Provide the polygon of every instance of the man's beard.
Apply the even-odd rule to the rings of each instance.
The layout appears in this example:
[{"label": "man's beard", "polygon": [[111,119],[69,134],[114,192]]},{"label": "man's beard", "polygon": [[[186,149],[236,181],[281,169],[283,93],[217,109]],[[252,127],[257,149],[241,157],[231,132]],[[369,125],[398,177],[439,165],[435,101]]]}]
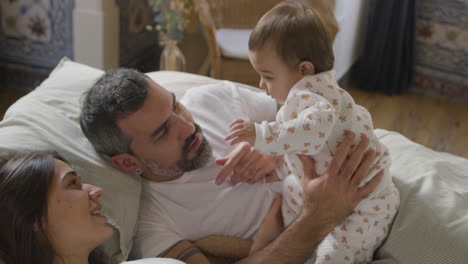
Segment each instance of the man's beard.
[{"label": "man's beard", "polygon": [[191,159],[188,158],[189,153],[189,149],[193,141],[197,135],[202,130],[198,124],[194,123],[196,129],[194,133],[190,137],[186,139],[182,149],[182,156],[180,160],[172,167],[165,169],[161,168],[158,163],[152,160],[147,160],[142,158],[143,164],[150,170],[153,175],[162,176],[168,178],[174,178],[181,175],[186,172],[191,171],[203,167],[209,160],[212,154],[212,150],[210,145],[201,132],[202,141],[196,153],[196,156]]}]

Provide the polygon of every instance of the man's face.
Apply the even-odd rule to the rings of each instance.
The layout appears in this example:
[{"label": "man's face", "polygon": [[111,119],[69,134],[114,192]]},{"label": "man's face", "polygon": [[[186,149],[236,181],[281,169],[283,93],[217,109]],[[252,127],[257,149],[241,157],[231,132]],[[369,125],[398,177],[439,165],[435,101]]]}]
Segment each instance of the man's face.
[{"label": "man's face", "polygon": [[194,121],[190,113],[183,105],[176,101],[175,95],[169,92],[151,80],[147,79],[149,85],[147,97],[143,106],[137,111],[124,118],[117,121],[117,125],[131,140],[130,147],[133,152],[143,167],[143,176],[149,180],[158,181],[163,181],[172,180],[180,176],[185,172],[202,167],[208,160],[211,156],[211,149],[208,143],[204,137],[200,128]]}]

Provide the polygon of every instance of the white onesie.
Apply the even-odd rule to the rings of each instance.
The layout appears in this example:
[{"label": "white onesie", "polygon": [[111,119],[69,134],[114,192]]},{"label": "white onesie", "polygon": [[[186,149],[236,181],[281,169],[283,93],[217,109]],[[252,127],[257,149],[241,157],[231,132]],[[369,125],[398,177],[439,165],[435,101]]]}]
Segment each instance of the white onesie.
[{"label": "white onesie", "polygon": [[264,121],[260,124],[256,124],[256,133],[255,148],[268,155],[284,155],[284,164],[277,170],[280,178],[284,179],[282,212],[285,225],[289,225],[299,214],[303,206],[301,177],[303,173],[302,165],[296,154],[307,154],[312,156],[316,162],[316,170],[319,175],[325,172],[346,132],[351,131],[357,135],[352,149],[359,143],[361,134],[367,136],[370,140],[369,148],[374,148],[377,157],[368,176],[360,185],[363,185],[375,176],[383,168],[385,173],[378,187],[365,199],[360,202],[351,216],[324,239],[317,249],[315,254],[307,263],[364,263],[372,260],[373,252],[381,243],[388,232],[388,227],[397,211],[399,204],[399,194],[392,181],[388,169],[391,163],[387,148],[379,142],[373,132],[372,120],[368,111],[360,105],[356,105],[351,96],[336,83],[333,70],[310,76],[305,77],[295,84],[289,93],[285,103],[277,113],[275,122]]}]

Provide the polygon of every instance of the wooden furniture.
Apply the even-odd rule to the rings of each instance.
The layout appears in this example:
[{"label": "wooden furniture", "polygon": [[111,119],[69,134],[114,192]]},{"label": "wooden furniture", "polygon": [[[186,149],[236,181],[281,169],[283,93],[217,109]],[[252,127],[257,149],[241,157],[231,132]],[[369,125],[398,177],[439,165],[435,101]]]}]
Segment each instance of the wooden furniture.
[{"label": "wooden furniture", "polygon": [[[259,80],[258,74],[254,70],[247,59],[242,59],[230,58],[223,55],[219,46],[216,34],[217,30],[222,29],[252,29],[260,18],[275,5],[281,0],[264,0],[260,1],[240,0],[193,0],[198,11],[199,17],[208,47],[208,58],[210,66],[210,76],[214,78],[231,80],[255,86],[258,86]],[[308,0],[311,6],[321,13],[327,27],[334,38],[339,29],[333,12],[334,6],[334,1],[328,0]]]}]

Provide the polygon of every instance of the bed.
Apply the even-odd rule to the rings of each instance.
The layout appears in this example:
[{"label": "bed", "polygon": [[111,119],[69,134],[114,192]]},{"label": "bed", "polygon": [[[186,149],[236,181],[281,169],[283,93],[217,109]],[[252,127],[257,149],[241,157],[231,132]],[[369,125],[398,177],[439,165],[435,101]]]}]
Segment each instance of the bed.
[{"label": "bed", "polygon": [[[105,250],[110,256],[109,263],[117,263],[126,259],[132,246],[132,237],[135,233],[137,212],[139,207],[140,179],[127,175],[110,165],[109,161],[97,154],[81,132],[79,125],[79,114],[81,96],[101,75],[102,71],[64,58],[45,81],[33,91],[19,100],[8,109],[3,120],[0,124],[0,156],[15,150],[27,151],[53,149],[58,150],[83,177],[85,181],[103,188],[106,194],[103,199],[103,206],[115,233],[105,246]],[[373,263],[468,263],[468,160],[446,153],[437,152],[417,144],[395,132],[377,129],[376,133],[383,143],[389,147],[393,162],[391,172],[401,196],[401,206],[388,237],[376,253]],[[147,74],[160,84],[173,92],[180,98],[191,87],[220,81],[203,76],[177,72],[153,72]],[[237,84],[246,88],[261,91],[249,86]]]}]

